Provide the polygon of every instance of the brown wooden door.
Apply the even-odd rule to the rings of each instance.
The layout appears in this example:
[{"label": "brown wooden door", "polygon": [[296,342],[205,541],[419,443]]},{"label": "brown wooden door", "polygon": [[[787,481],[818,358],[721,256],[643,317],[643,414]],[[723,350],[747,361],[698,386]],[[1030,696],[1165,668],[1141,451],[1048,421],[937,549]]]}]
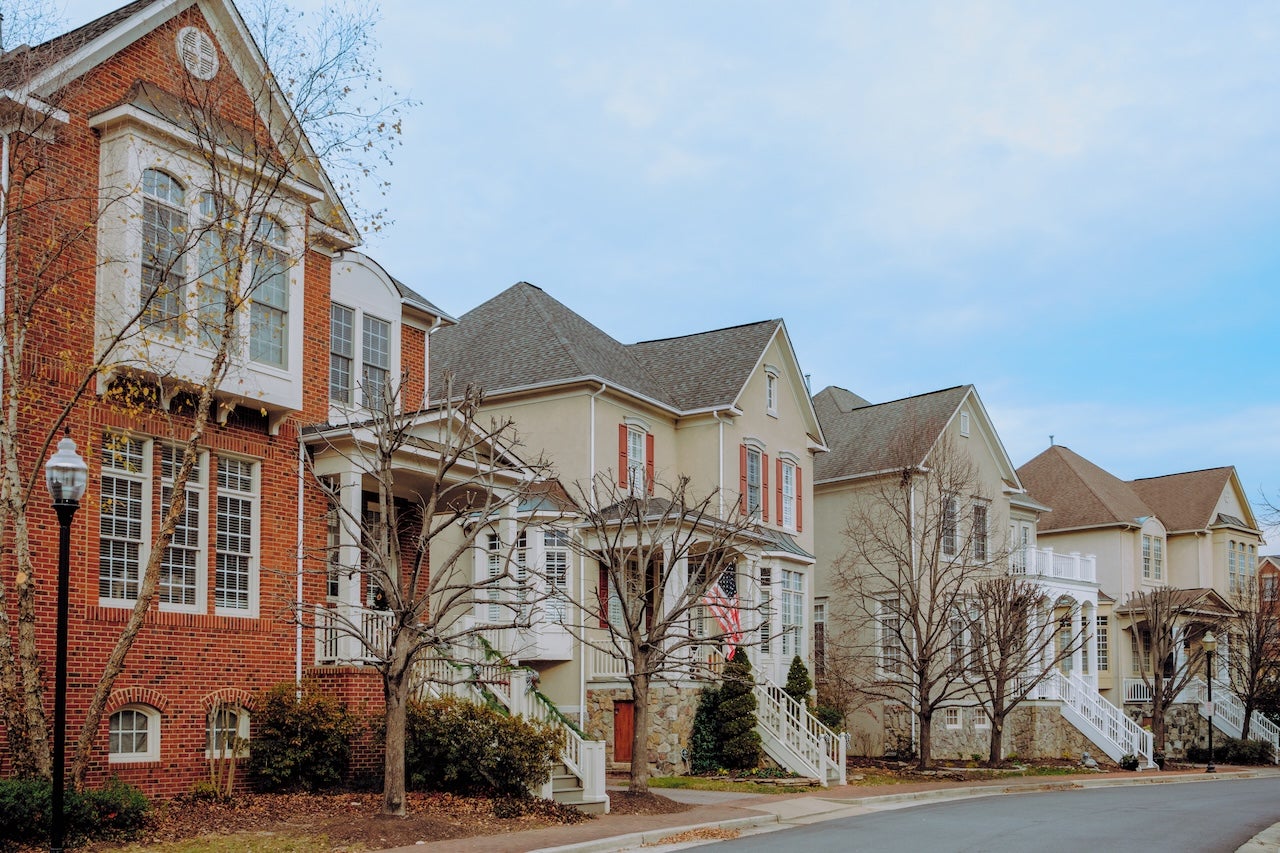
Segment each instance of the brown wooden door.
[{"label": "brown wooden door", "polygon": [[634,700],[615,700],[613,709],[614,719],[614,763],[630,763],[632,759],[634,730]]}]

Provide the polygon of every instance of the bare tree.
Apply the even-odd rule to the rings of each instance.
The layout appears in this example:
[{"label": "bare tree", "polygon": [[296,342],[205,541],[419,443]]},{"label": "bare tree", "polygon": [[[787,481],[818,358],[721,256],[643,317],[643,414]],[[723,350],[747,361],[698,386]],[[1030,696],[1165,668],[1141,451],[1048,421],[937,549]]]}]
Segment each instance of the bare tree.
[{"label": "bare tree", "polygon": [[[506,612],[505,624],[513,627],[533,603],[520,557],[517,507],[533,491],[544,466],[526,464],[512,453],[514,423],[508,419],[482,422],[479,411],[484,395],[472,386],[456,396],[448,391],[441,405],[427,413],[399,403],[399,385],[368,410],[366,419],[345,426],[324,428],[314,433],[312,469],[333,517],[354,543],[359,557],[353,564],[333,565],[326,554],[320,571],[345,573],[375,594],[377,609],[297,608],[296,617],[331,640],[344,636],[355,644],[360,658],[381,674],[385,701],[384,814],[405,814],[405,731],[407,706],[420,675],[416,667],[428,654],[449,657],[451,648],[477,633],[474,623],[465,617],[479,605],[499,602]],[[503,531],[500,569],[480,577],[473,569],[478,536],[495,527]],[[349,472],[377,496],[376,510],[367,514],[332,484],[338,472]]]},{"label": "bare tree", "polygon": [[1219,630],[1226,613],[1209,612],[1202,608],[1198,597],[1193,591],[1163,587],[1130,594],[1122,611],[1130,617],[1132,629],[1138,633],[1138,646],[1142,659],[1140,669],[1141,678],[1151,696],[1153,747],[1156,754],[1161,755],[1165,752],[1167,712],[1195,676],[1203,671],[1204,652],[1198,640],[1207,630]]},{"label": "bare tree", "polygon": [[1245,577],[1233,596],[1232,603],[1238,614],[1228,624],[1227,667],[1231,687],[1244,705],[1241,739],[1248,739],[1253,714],[1273,691],[1280,654],[1280,594],[1275,587],[1273,575],[1271,585],[1266,584],[1267,578]]},{"label": "bare tree", "polygon": [[1002,745],[1005,722],[1011,712],[1032,694],[1054,669],[1083,647],[1087,635],[1084,629],[1071,634],[1072,615],[1079,608],[1075,603],[1057,609],[1043,586],[1022,578],[1006,575],[978,581],[969,597],[964,618],[969,635],[961,675],[991,722],[988,763],[997,767],[1003,762]]},{"label": "bare tree", "polygon": [[877,477],[855,496],[844,532],[848,550],[834,565],[831,619],[838,629],[827,643],[833,651],[828,668],[845,668],[862,676],[862,691],[867,698],[902,705],[911,710],[918,728],[918,765],[922,770],[931,766],[931,727],[937,709],[963,696],[970,688],[961,675],[965,661],[965,618],[975,584],[1007,571],[1007,553],[992,537],[988,521],[989,501],[974,462],[944,435],[930,446],[921,435],[900,436],[890,455],[901,463],[894,473]]},{"label": "bare tree", "polygon": [[[0,704],[16,771],[45,777],[51,772],[37,636],[36,592],[40,578],[33,560],[28,510],[50,448],[85,397],[99,391],[95,406],[118,409],[154,424],[172,449],[166,497],[146,567],[140,569],[134,606],[98,682],[74,753],[72,784],[82,782],[107,700],[154,600],[164,557],[183,514],[201,437],[214,413],[236,404],[219,390],[245,358],[243,330],[270,310],[270,292],[299,258],[272,251],[283,207],[299,205],[297,176],[324,175],[306,132],[322,136],[335,121],[349,128],[333,138],[325,153],[346,157],[359,148],[374,157],[384,150],[385,114],[347,110],[370,92],[340,88],[324,103],[300,115],[280,106],[281,91],[270,74],[243,80],[226,71],[207,80],[188,77],[178,93],[139,83],[129,96],[178,129],[172,153],[204,177],[190,188],[201,195],[200,216],[155,220],[149,216],[136,176],[102,186],[63,154],[67,114],[79,112],[92,75],[57,80],[48,74],[53,62],[82,46],[71,35],[46,44],[12,51],[2,60],[5,178],[0,190],[0,230],[5,240],[0,405],[0,546],[15,563],[13,591],[0,584]],[[132,293],[113,292],[94,314],[75,301],[104,264],[138,265],[137,252],[113,253],[107,234],[142,229],[142,274],[118,278],[138,282]],[[362,19],[343,23],[356,40],[324,41],[295,79],[316,87],[331,68],[361,64],[376,77],[376,64],[352,55],[371,25]],[[9,33],[44,34],[53,19],[42,2],[28,2],[6,10]],[[313,211],[316,221],[341,229],[341,209]],[[305,212],[294,225],[303,230],[302,257],[316,238]],[[43,396],[50,380],[58,384],[59,407],[49,416]],[[206,356],[194,362],[181,357],[194,341]],[[352,133],[364,118],[369,136]],[[241,109],[246,102],[262,106],[258,114]]]},{"label": "bare tree", "polygon": [[728,521],[718,518],[719,491],[699,497],[690,492],[690,480],[683,476],[673,485],[655,483],[652,490],[626,490],[604,473],[589,484],[578,484],[576,497],[580,507],[579,535],[570,546],[599,565],[600,586],[596,602],[578,602],[590,627],[577,633],[585,646],[624,661],[634,703],[634,723],[629,790],[648,791],[649,768],[647,746],[651,724],[650,689],[654,681],[708,674],[699,668],[702,649],[722,645],[747,646],[746,631],[727,628],[717,620],[703,617],[709,601],[717,600],[726,613],[733,611],[741,626],[742,614],[757,611],[741,594],[746,579],[739,568],[753,547],[749,517],[732,514]]}]

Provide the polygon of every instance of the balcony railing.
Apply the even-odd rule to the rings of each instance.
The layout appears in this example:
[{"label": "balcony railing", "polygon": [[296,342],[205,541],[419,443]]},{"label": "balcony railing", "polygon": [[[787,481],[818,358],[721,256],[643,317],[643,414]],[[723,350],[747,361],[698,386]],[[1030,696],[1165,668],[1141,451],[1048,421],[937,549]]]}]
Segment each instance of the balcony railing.
[{"label": "balcony railing", "polygon": [[373,663],[388,658],[394,615],[389,611],[339,603],[315,608],[316,659],[318,664],[359,663]]},{"label": "balcony railing", "polygon": [[1065,554],[1055,553],[1052,548],[1038,548],[1027,546],[1016,550],[1010,556],[1010,570],[1012,574],[1029,576],[1089,582],[1096,582],[1096,557],[1092,555],[1081,555],[1078,551]]}]

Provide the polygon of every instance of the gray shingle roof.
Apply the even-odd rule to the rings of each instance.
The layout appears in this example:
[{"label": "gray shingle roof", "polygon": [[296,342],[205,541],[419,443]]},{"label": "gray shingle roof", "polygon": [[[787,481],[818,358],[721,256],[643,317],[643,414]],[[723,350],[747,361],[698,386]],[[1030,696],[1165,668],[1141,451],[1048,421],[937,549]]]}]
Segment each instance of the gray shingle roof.
[{"label": "gray shingle roof", "polygon": [[456,325],[441,329],[432,336],[432,397],[441,397],[446,374],[453,373],[455,384],[477,384],[491,395],[530,386],[544,385],[596,377],[681,411],[734,402],[781,320],[774,320],[675,338],[625,346],[532,284],[520,282],[461,316]]},{"label": "gray shingle roof", "polygon": [[1213,522],[1216,507],[1230,480],[1233,469],[1228,466],[1134,480],[1130,482],[1134,490],[1162,521],[1170,532],[1208,529]]},{"label": "gray shingle roof", "polygon": [[963,385],[894,401],[873,405],[849,391],[832,386],[824,389],[814,396],[813,401],[829,451],[815,458],[815,483],[920,464],[973,386]]},{"label": "gray shingle roof", "polygon": [[1139,519],[1157,514],[1130,485],[1062,445],[1053,445],[1020,467],[1017,473],[1028,493],[1052,508],[1053,512],[1041,519],[1038,526],[1042,532],[1083,527],[1134,523]]},{"label": "gray shingle roof", "polygon": [[17,47],[0,56],[0,87],[11,88],[74,52],[87,43],[105,34],[137,12],[153,4],[158,0],[135,0],[90,22],[33,47]]}]

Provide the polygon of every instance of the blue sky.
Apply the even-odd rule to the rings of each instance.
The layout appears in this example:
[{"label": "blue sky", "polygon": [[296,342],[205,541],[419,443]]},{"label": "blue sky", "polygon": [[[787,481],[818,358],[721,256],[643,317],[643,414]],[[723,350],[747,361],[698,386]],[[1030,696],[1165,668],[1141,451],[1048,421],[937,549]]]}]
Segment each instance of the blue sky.
[{"label": "blue sky", "polygon": [[[782,316],[815,390],[836,383],[878,402],[969,382],[976,384],[1016,465],[1045,449],[1050,436],[1125,479],[1234,463],[1251,498],[1280,491],[1280,371],[1275,354],[1280,259],[1280,4],[855,3],[671,2],[401,2],[382,3],[383,64],[388,81],[421,103],[407,115],[386,202],[396,222],[366,245],[388,270],[458,315],[518,280],[530,280],[623,342],[663,337]],[[66,7],[72,25],[101,12],[101,5],[77,2]],[[1267,552],[1280,552],[1280,532],[1272,532]]]}]

